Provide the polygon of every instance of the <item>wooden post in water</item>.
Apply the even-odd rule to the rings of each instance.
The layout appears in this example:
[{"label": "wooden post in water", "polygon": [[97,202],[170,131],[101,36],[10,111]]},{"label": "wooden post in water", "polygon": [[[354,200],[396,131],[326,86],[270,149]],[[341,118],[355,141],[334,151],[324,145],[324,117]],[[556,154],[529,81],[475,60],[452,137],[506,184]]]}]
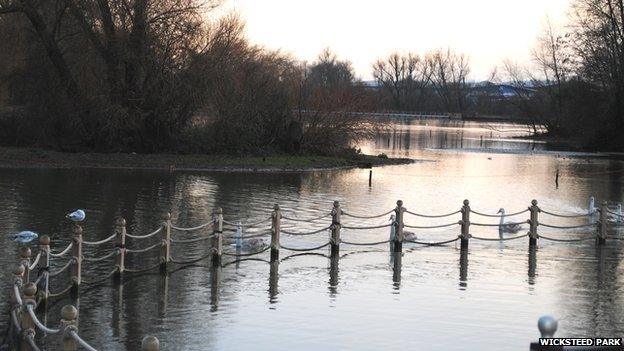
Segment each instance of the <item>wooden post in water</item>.
[{"label": "wooden post in water", "polygon": [[20,262],[24,267],[23,281],[27,284],[30,280],[30,270],[31,258],[32,252],[30,248],[26,246],[20,248]]},{"label": "wooden post in water", "polygon": [[73,262],[70,268],[71,276],[72,290],[76,293],[81,283],[81,275],[82,253],[82,245],[83,241],[82,237],[83,231],[81,226],[74,224],[73,231],[73,236],[72,240],[73,244],[71,249]]},{"label": "wooden post in water", "polygon": [[462,215],[461,228],[461,236],[460,234],[461,242],[461,249],[467,249],[469,245],[470,231],[470,205],[469,200],[465,199],[461,210]]},{"label": "wooden post in water", "polygon": [[274,204],[274,210],[272,214],[271,242],[271,249],[270,260],[273,262],[279,259],[280,242],[281,220],[281,210],[279,204]]},{"label": "wooden post in water", "polygon": [[152,336],[147,336],[142,339],[141,347],[141,351],[158,351],[160,350],[160,346],[159,341],[156,337]]},{"label": "wooden post in water", "polygon": [[119,253],[116,258],[116,262],[117,268],[116,277],[119,278],[123,275],[125,268],[125,253],[126,231],[126,220],[123,218],[119,218],[116,224],[116,246],[119,251]]},{"label": "wooden post in water", "polygon": [[397,206],[395,210],[396,223],[395,224],[396,228],[394,242],[393,244],[394,248],[394,252],[402,252],[402,244],[404,235],[403,234],[404,224],[403,217],[405,210],[403,206],[403,200],[397,200]]},{"label": "wooden post in water", "polygon": [[[27,306],[32,306],[33,308],[37,306],[36,300],[37,288],[34,283],[26,283],[23,288],[23,293],[22,302],[23,300],[22,310],[20,314],[20,324],[22,331],[22,336],[25,340],[29,333],[34,335],[35,331],[35,324],[33,320],[27,310]],[[20,350],[23,351],[29,351],[33,350],[28,343],[22,340]]]},{"label": "wooden post in water", "polygon": [[222,239],[223,217],[223,213],[222,208],[218,207],[215,212],[213,226],[212,249],[212,259],[213,265],[217,266],[221,266],[222,248]]},{"label": "wooden post in water", "polygon": [[161,236],[160,265],[161,272],[166,272],[167,266],[170,261],[171,257],[170,253],[171,237],[171,214],[168,212],[162,216],[163,222],[162,227],[163,225]]},{"label": "wooden post in water", "polygon": [[38,290],[39,299],[43,301],[47,300],[49,296],[49,277],[50,255],[50,237],[46,235],[39,238],[39,244],[41,255],[39,262],[40,270],[39,274],[47,274],[41,281]]},{"label": "wooden post in water", "polygon": [[340,236],[341,226],[341,216],[342,212],[339,201],[334,201],[333,206],[331,213],[332,217],[331,234],[331,256],[335,256],[339,255]]},{"label": "wooden post in water", "polygon": [[537,242],[538,236],[538,228],[539,222],[538,215],[540,211],[537,200],[533,199],[529,208],[530,212],[530,218],[529,222],[530,226],[529,235],[529,246],[535,246]]},{"label": "wooden post in water", "polygon": [[76,322],[78,315],[78,310],[72,305],[65,305],[61,311],[61,315],[60,328],[62,332],[62,351],[73,351],[78,350],[78,345],[76,341],[70,336],[70,331],[77,332],[77,327]]},{"label": "wooden post in water", "polygon": [[607,213],[608,209],[606,200],[605,202],[604,200],[601,205],[600,212],[599,220],[598,224],[599,226],[596,240],[597,244],[601,245],[605,244],[607,235]]}]

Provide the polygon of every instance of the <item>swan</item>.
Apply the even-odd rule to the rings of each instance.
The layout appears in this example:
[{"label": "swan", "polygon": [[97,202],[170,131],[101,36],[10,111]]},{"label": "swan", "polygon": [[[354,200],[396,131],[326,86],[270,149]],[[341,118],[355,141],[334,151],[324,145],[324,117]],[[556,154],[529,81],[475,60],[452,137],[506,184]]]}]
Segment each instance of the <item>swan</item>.
[{"label": "swan", "polygon": [[237,222],[237,228],[235,236],[235,242],[234,244],[237,250],[242,250],[242,249],[246,250],[263,247],[265,244],[264,240],[260,238],[251,238],[244,240],[243,233],[242,224]]},{"label": "swan", "polygon": [[500,208],[497,214],[501,214],[500,218],[499,229],[499,233],[516,233],[521,230],[521,225],[516,223],[512,224],[508,223],[505,223],[505,212],[504,208]]},{"label": "swan", "polygon": [[17,234],[13,235],[13,237],[14,241],[19,243],[24,244],[28,243],[38,238],[38,234],[34,232],[30,231],[22,231]]},{"label": "swan", "polygon": [[79,209],[75,211],[66,215],[66,218],[74,222],[79,222],[84,221],[84,220],[86,217],[84,210]]},{"label": "swan", "polygon": [[[403,238],[404,240],[413,241],[417,240],[417,237],[415,233],[408,231],[403,231]],[[391,242],[394,241],[396,234],[396,229],[394,225],[393,225],[391,226],[390,227],[390,237],[389,239]],[[395,221],[395,215],[391,215],[390,217],[390,221],[394,223]]]}]

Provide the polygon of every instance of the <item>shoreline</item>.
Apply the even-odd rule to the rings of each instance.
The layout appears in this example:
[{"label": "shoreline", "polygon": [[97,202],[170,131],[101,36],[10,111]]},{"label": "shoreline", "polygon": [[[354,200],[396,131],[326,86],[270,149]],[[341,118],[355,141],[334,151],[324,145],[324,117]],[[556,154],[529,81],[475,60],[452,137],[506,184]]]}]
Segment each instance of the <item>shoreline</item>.
[{"label": "shoreline", "polygon": [[98,153],[67,153],[35,148],[7,147],[0,147],[0,169],[92,169],[152,171],[183,172],[215,172],[240,173],[306,172],[378,167],[388,165],[398,165],[414,163],[418,160],[406,158],[385,158],[372,155],[336,156],[292,155],[274,155],[263,157],[256,156],[242,157],[223,155],[183,154],[151,154],[117,153],[112,154]]}]

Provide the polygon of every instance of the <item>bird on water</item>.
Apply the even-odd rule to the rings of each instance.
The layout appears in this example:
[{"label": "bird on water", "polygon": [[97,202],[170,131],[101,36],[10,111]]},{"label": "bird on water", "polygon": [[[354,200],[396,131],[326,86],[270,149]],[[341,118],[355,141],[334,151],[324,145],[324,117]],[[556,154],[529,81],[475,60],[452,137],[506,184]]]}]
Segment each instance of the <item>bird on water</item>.
[{"label": "bird on water", "polygon": [[66,218],[74,222],[79,222],[84,221],[84,220],[86,217],[84,210],[80,209],[66,215]]},{"label": "bird on water", "polygon": [[34,240],[38,238],[38,234],[34,232],[30,231],[22,231],[17,234],[13,235],[13,237],[14,241],[23,244],[29,243]]},{"label": "bird on water", "polygon": [[521,225],[517,223],[506,223],[505,220],[505,212],[504,208],[500,208],[497,214],[501,214],[500,219],[499,228],[499,232],[502,233],[516,233],[521,230]]}]

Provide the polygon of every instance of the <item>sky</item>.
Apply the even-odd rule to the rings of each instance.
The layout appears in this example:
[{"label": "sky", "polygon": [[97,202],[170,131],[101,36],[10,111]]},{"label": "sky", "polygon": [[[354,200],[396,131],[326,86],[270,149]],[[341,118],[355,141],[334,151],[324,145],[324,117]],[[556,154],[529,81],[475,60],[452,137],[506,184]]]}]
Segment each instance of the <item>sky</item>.
[{"label": "sky", "polygon": [[236,11],[247,23],[247,34],[252,43],[259,44],[272,49],[279,49],[300,59],[311,61],[315,59],[324,47],[329,47],[342,59],[350,59],[358,76],[364,80],[372,79],[371,66],[374,61],[395,51],[423,53],[436,48],[452,48],[469,56],[471,64],[471,78],[476,80],[487,79],[494,67],[506,59],[525,64],[530,62],[530,52],[547,18],[555,24],[564,24],[570,0],[387,0],[381,1],[355,0],[228,0],[220,11]]}]

